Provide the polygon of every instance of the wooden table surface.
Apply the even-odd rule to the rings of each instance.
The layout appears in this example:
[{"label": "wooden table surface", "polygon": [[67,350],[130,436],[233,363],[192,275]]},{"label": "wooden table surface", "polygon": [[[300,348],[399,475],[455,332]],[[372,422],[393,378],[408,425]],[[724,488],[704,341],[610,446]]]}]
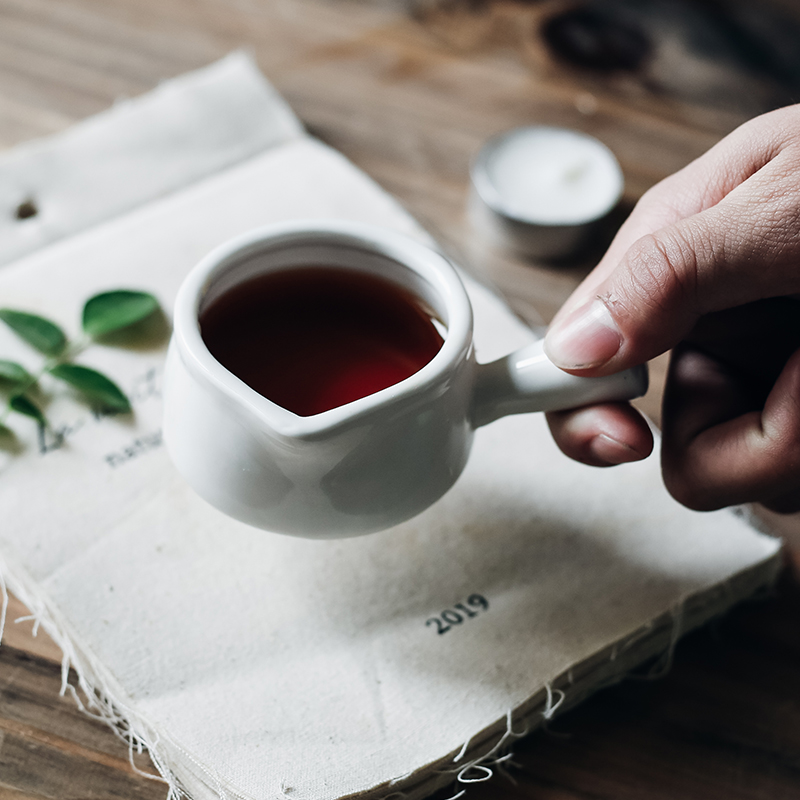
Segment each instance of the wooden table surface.
[{"label": "wooden table surface", "polygon": [[[653,183],[692,160],[737,124],[783,97],[762,77],[742,73],[735,63],[720,64],[681,45],[680,25],[661,41],[657,29],[647,29],[650,53],[633,68],[606,71],[567,64],[543,41],[543,25],[571,4],[550,1],[318,0],[0,0],[0,147],[58,131],[124,97],[147,91],[160,81],[208,63],[241,46],[249,49],[313,134],[337,148],[403,202],[461,262],[493,281],[522,315],[536,325],[547,321],[590,267],[594,256],[561,266],[527,262],[491,248],[473,230],[465,213],[470,158],[490,135],[522,123],[569,125],[599,137],[615,151],[627,177],[623,212]],[[771,518],[786,536],[788,566],[773,596],[748,603],[679,643],[671,674],[657,682],[630,681],[606,690],[516,746],[512,781],[500,775],[469,788],[468,799],[564,800],[743,800],[800,798],[800,589],[794,564],[800,566],[800,518]],[[0,799],[165,798],[165,785],[138,775],[127,761],[127,749],[108,729],[82,715],[69,697],[60,697],[60,652],[45,636],[31,637],[31,622],[12,623],[26,610],[12,597],[4,642],[0,648]],[[653,365],[653,389],[640,405],[657,420],[665,359]],[[150,770],[146,756],[136,757],[138,769]]]}]

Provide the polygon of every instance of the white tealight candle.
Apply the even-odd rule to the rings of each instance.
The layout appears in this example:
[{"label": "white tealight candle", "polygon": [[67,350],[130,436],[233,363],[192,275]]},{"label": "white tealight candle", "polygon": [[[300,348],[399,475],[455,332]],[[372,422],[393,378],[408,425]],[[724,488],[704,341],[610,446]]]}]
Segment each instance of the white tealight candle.
[{"label": "white tealight candle", "polygon": [[535,256],[559,258],[574,254],[596,224],[614,208],[621,197],[624,181],[619,164],[609,149],[595,138],[573,130],[541,126],[515,129],[492,140],[482,149],[472,168],[472,180],[479,204],[483,206],[483,219],[515,247]]}]

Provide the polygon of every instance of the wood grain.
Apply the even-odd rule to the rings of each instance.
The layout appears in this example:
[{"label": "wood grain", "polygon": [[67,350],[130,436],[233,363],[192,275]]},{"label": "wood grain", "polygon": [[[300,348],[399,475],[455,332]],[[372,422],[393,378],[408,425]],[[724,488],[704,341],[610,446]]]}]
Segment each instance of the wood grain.
[{"label": "wood grain", "polygon": [[[152,89],[160,81],[208,63],[241,46],[249,49],[313,134],[336,147],[395,196],[468,268],[499,286],[520,314],[534,324],[546,323],[594,262],[591,254],[580,263],[559,266],[525,261],[487,245],[473,230],[466,213],[469,163],[488,136],[516,125],[535,122],[570,126],[601,137],[620,158],[626,178],[625,211],[654,183],[699,155],[744,118],[736,109],[650,91],[634,76],[602,77],[556,62],[536,34],[542,17],[567,5],[553,0],[425,3],[331,0],[0,0],[0,147],[59,131],[119,99]],[[695,633],[680,644],[670,677],[658,682],[631,680],[604,692],[555,721],[549,733],[539,733],[517,744],[512,781],[499,777],[470,787],[470,800],[755,800],[800,798],[800,588],[790,568],[773,596],[744,605],[718,624]],[[166,787],[137,773],[130,765],[126,746],[103,725],[81,714],[70,697],[61,697],[60,652],[43,633],[31,637],[31,622],[13,623],[26,610],[12,597],[5,640],[0,650],[0,799],[165,798]],[[770,518],[786,535],[790,565],[800,552],[800,518]],[[641,406],[657,420],[665,362],[654,364],[653,389]],[[151,770],[145,757],[136,756],[137,770]]]},{"label": "wood grain", "polygon": [[0,798],[54,798],[121,797],[148,800],[165,797],[164,783],[144,777],[144,773],[155,775],[146,755],[135,754],[131,765],[127,746],[113,734],[106,724],[81,711],[70,695],[61,696],[61,652],[42,630],[33,636],[33,623],[14,621],[28,614],[27,610],[12,594],[7,612],[7,629],[0,651]]}]

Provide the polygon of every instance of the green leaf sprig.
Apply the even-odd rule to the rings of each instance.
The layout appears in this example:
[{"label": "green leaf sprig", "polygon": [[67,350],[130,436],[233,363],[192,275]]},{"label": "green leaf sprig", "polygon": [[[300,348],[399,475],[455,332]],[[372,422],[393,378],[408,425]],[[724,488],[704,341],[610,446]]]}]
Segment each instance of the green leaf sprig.
[{"label": "green leaf sprig", "polygon": [[73,344],[58,324],[39,315],[14,309],[0,308],[0,319],[22,339],[47,358],[44,363],[35,373],[15,361],[0,359],[0,388],[4,388],[10,395],[5,408],[0,414],[0,434],[11,435],[11,430],[4,424],[10,413],[14,412],[33,419],[43,428],[47,425],[45,413],[31,395],[41,377],[46,374],[69,385],[94,406],[106,412],[119,413],[130,413],[131,405],[127,396],[110,378],[98,371],[72,362],[74,358],[96,341],[106,336],[143,321],[159,310],[158,300],[149,293],[130,290],[114,290],[95,295],[84,304],[81,323],[84,336]]}]

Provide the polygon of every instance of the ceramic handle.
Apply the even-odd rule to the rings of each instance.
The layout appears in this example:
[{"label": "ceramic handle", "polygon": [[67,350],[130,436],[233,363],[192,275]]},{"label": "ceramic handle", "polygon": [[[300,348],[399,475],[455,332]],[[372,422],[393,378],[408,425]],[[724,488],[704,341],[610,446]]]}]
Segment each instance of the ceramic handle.
[{"label": "ceramic handle", "polygon": [[616,374],[595,378],[579,377],[566,373],[551,362],[543,350],[543,340],[539,340],[496,361],[479,366],[473,401],[472,420],[476,428],[507,415],[530,412],[563,410],[600,402],[629,400],[644,395],[648,386],[648,372],[645,364]]}]

